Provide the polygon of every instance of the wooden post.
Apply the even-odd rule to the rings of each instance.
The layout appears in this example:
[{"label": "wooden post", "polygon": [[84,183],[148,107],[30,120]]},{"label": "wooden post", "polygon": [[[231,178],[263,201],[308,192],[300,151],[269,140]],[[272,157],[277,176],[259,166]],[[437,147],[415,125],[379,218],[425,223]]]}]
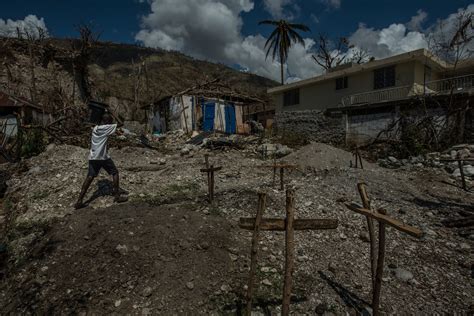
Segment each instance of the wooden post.
[{"label": "wooden post", "polygon": [[[373,315],[376,316],[380,314],[379,309],[380,301],[380,297],[382,282],[384,264],[385,250],[385,228],[386,224],[380,221],[378,223],[379,227],[378,246],[378,251],[377,268],[375,280],[375,284],[373,292],[372,306],[373,310]],[[383,215],[387,215],[385,210],[379,210],[378,212]]]},{"label": "wooden post", "polygon": [[273,168],[273,178],[272,185],[273,187],[275,186],[276,178],[277,168],[275,165]]},{"label": "wooden post", "polygon": [[256,269],[257,267],[257,262],[258,246],[261,220],[266,206],[266,194],[262,192],[258,192],[258,206],[254,226],[251,247],[251,258],[250,269],[246,300],[247,298],[247,306],[246,315],[249,316],[251,315],[253,290]]},{"label": "wooden post", "polygon": [[[376,248],[376,242],[375,237],[374,226],[372,218],[366,216],[369,235],[370,249],[370,253],[371,275],[372,285],[375,286],[376,263],[377,261],[375,252]],[[366,191],[366,184],[362,182],[357,184],[358,191],[364,208],[370,210],[371,208],[370,204],[370,200]]]},{"label": "wooden post", "polygon": [[294,216],[295,209],[294,206],[295,202],[294,197],[294,189],[288,189],[286,192],[286,234],[285,273],[283,294],[282,311],[282,316],[289,316],[291,293],[293,268],[294,262],[294,232],[293,228]]},{"label": "wooden post", "polygon": [[284,168],[282,167],[280,167],[280,190],[284,190]]},{"label": "wooden post", "polygon": [[277,166],[276,161],[276,155],[274,155],[273,166],[273,177],[272,186],[275,186],[276,178],[276,173],[277,171],[276,164]]},{"label": "wooden post", "polygon": [[210,188],[209,193],[210,197],[210,201],[212,204],[214,197],[214,165],[211,165],[210,170],[211,168],[210,175]]},{"label": "wooden post", "polygon": [[356,167],[355,165],[356,169],[360,166],[358,166],[358,163],[357,159],[358,161],[357,156],[357,147],[354,152],[354,158],[356,162]]},{"label": "wooden post", "polygon": [[210,203],[212,203],[214,198],[214,188],[215,184],[214,175],[215,171],[218,171],[222,169],[222,167],[214,167],[214,165],[209,165],[209,159],[207,153],[204,157],[206,158],[205,159],[206,168],[199,171],[204,172],[208,173],[207,174],[208,186],[208,194]]},{"label": "wooden post", "polygon": [[180,96],[180,100],[182,107],[182,111],[184,119],[186,131],[187,134],[189,134],[189,131],[187,123],[186,109],[184,103],[183,95]]},{"label": "wooden post", "polygon": [[[363,215],[378,222],[379,227],[378,236],[378,252],[376,268],[375,280],[372,280],[373,291],[372,292],[372,301],[373,315],[377,316],[380,314],[379,310],[383,271],[385,252],[385,226],[388,225],[400,231],[420,239],[423,235],[423,233],[420,229],[408,225],[396,219],[386,216],[387,212],[381,209],[375,212],[365,206],[362,208],[356,204],[349,203],[345,203],[346,207],[352,211]],[[363,183],[359,183],[358,186],[359,192],[364,203],[369,206],[370,202],[366,194]]]},{"label": "wooden post", "polygon": [[357,148],[357,153],[359,160],[361,169],[364,169],[361,155],[359,151],[358,150]]},{"label": "wooden post", "polygon": [[462,186],[463,190],[467,191],[467,187],[464,174],[462,160],[458,160],[458,165],[460,172],[462,182]]},{"label": "wooden post", "polygon": [[[207,172],[207,179],[208,187],[209,199],[212,203],[211,197],[210,199],[211,185],[211,181],[210,174],[211,173]],[[207,154],[205,154],[204,159],[205,157],[205,161],[206,169],[209,169],[209,155]]]}]

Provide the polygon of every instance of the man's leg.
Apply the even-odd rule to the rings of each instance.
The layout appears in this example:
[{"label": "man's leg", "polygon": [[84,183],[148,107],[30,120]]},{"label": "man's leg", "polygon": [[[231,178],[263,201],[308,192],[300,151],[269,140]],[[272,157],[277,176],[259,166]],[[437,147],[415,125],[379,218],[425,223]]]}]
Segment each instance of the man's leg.
[{"label": "man's leg", "polygon": [[79,197],[75,205],[75,208],[78,209],[82,208],[86,206],[83,202],[83,200],[92,182],[99,172],[101,167],[96,161],[90,160],[89,159],[88,169],[88,173],[86,178],[83,183]]},{"label": "man's leg", "polygon": [[83,200],[91,184],[95,177],[93,176],[88,175],[84,181],[79,197],[75,205],[76,210],[77,209],[82,208],[86,206],[83,202]]},{"label": "man's leg", "polygon": [[120,197],[119,177],[119,173],[117,172],[112,176],[113,178],[113,194],[116,199],[119,195]]},{"label": "man's leg", "polygon": [[118,170],[115,165],[112,159],[108,159],[104,164],[104,168],[111,176],[112,174],[113,182],[113,189],[114,201],[119,203],[124,202],[128,200],[128,198],[120,195],[119,174]]}]

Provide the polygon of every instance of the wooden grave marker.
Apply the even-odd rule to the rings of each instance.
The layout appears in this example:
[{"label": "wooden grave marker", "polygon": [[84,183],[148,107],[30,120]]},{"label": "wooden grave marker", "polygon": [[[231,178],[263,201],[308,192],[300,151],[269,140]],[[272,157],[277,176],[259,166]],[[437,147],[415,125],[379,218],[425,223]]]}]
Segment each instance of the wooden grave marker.
[{"label": "wooden grave marker", "polygon": [[296,165],[286,164],[280,164],[276,162],[276,159],[272,165],[265,165],[261,167],[266,168],[272,168],[273,170],[273,177],[272,186],[275,186],[277,170],[279,169],[280,170],[279,175],[280,173],[280,190],[284,191],[284,171],[285,169],[290,170],[295,169],[298,167]]},{"label": "wooden grave marker", "polygon": [[292,277],[294,269],[294,259],[295,255],[294,244],[294,230],[313,230],[336,229],[338,225],[338,219],[295,219],[295,196],[294,189],[289,188],[286,192],[286,219],[276,218],[262,218],[266,203],[266,193],[259,193],[259,199],[257,213],[255,218],[240,218],[239,225],[241,229],[253,230],[251,254],[251,261],[248,286],[247,291],[247,307],[246,314],[251,315],[253,291],[255,280],[255,273],[257,265],[258,246],[260,231],[285,231],[285,266],[284,285],[282,299],[282,316],[289,315],[292,283]]},{"label": "wooden grave marker", "polygon": [[[369,228],[370,242],[370,255],[372,278],[372,303],[373,315],[380,315],[380,297],[385,254],[385,231],[386,225],[391,226],[400,231],[414,237],[419,238],[423,237],[423,232],[419,229],[408,225],[387,215],[387,211],[382,209],[374,211],[370,209],[370,201],[366,192],[364,183],[359,183],[357,187],[363,203],[362,208],[356,204],[345,203],[346,207],[350,210],[363,215],[366,216]],[[375,238],[374,234],[373,220],[378,221],[378,251],[376,259],[375,257]]]},{"label": "wooden grave marker", "polygon": [[206,153],[205,158],[205,164],[206,168],[202,169],[199,170],[202,172],[208,173],[207,174],[208,190],[208,194],[209,202],[212,203],[214,198],[214,187],[215,185],[214,172],[218,171],[222,169],[222,167],[214,167],[214,165],[210,165],[209,162],[209,157]]},{"label": "wooden grave marker", "polygon": [[[357,168],[364,169],[361,155],[360,154],[359,149],[360,148],[356,147],[355,148],[353,151],[353,156],[355,160],[355,168]],[[350,162],[352,168],[352,159]],[[360,163],[360,168],[359,166]]]}]

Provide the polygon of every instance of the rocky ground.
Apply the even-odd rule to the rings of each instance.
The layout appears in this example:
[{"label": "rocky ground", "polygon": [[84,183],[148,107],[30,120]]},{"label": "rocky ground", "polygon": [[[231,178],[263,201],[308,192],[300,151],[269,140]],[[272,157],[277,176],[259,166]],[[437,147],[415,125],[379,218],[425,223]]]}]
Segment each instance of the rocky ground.
[{"label": "rocky ground", "polygon": [[[11,174],[3,209],[8,260],[0,289],[0,305],[5,313],[18,314],[31,313],[204,314],[237,314],[241,313],[249,262],[251,232],[239,229],[238,218],[256,215],[257,190],[267,190],[267,217],[285,217],[285,193],[272,186],[271,159],[263,161],[258,138],[247,138],[232,142],[232,146],[217,150],[183,144],[184,138],[174,135],[152,143],[153,148],[126,147],[110,151],[121,173],[123,193],[129,195],[129,203],[113,205],[110,180],[102,174],[89,192],[89,208],[77,211],[72,209],[87,169],[87,149],[67,145],[51,146],[43,153],[16,166],[4,166]],[[334,218],[340,220],[337,230],[296,232],[296,255],[292,309],[293,314],[336,314],[370,312],[370,275],[365,217],[345,209],[344,202],[360,202],[355,184],[362,181],[366,183],[375,208],[384,207],[390,215],[423,230],[424,238],[416,239],[388,227],[381,305],[385,314],[471,313],[473,309],[473,232],[467,228],[449,228],[443,224],[446,220],[473,217],[474,194],[461,190],[459,180],[442,168],[426,163],[385,167],[364,161],[364,170],[349,167],[352,154],[327,145],[312,143],[281,159],[299,167],[286,176],[286,184],[296,188],[296,218]],[[284,232],[264,232],[261,239],[255,313],[277,314],[280,310],[284,263]],[[206,200],[206,179],[199,169],[204,167],[204,154],[209,154],[211,163],[224,168],[216,174],[216,200],[212,206]]]}]

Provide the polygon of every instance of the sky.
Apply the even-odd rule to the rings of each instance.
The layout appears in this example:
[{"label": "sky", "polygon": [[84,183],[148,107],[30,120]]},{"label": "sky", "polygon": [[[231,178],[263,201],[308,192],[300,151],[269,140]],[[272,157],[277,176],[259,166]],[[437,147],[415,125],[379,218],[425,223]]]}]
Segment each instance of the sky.
[{"label": "sky", "polygon": [[284,19],[296,23],[303,23],[310,27],[311,32],[301,33],[306,45],[296,45],[291,49],[285,71],[286,81],[292,81],[308,78],[322,73],[323,69],[314,62],[311,57],[315,49],[315,38],[321,33],[335,39],[341,36],[347,37],[353,46],[366,50],[377,59],[383,58],[415,49],[428,47],[430,35],[440,33],[439,24],[452,25],[458,11],[463,9],[474,13],[474,4],[464,0],[395,0],[108,0],[17,0],[0,2],[0,36],[15,36],[17,28],[29,30],[34,33],[39,26],[51,37],[77,37],[76,26],[82,23],[91,23],[100,34],[101,40],[125,43],[136,43],[146,46],[179,51],[199,59],[222,63],[276,80],[280,77],[279,62],[265,57],[265,40],[272,30],[271,26],[258,25],[259,21],[267,19]]}]

